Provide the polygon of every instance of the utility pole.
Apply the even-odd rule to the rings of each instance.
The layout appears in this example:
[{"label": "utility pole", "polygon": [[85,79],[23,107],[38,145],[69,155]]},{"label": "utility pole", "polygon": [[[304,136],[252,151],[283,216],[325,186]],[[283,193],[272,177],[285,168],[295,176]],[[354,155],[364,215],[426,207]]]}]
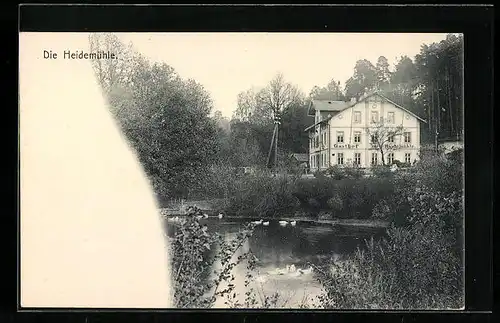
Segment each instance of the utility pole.
[{"label": "utility pole", "polygon": [[278,160],[278,139],[279,125],[281,124],[281,120],[280,116],[276,113],[274,119],[274,127],[273,134],[272,138],[268,155],[268,167],[271,168],[271,158],[272,152],[274,149],[274,168],[278,167],[277,166]]},{"label": "utility pole", "polygon": [[277,130],[276,126],[275,124],[273,131],[273,133],[269,150],[268,154],[267,163],[267,167],[270,168],[271,168],[271,158],[272,152],[274,148],[275,139]]},{"label": "utility pole", "polygon": [[278,142],[279,126],[281,123],[281,118],[279,114],[280,113],[277,113],[275,119],[275,125],[276,131],[274,151],[275,149],[275,159],[274,164],[275,170],[278,166]]}]

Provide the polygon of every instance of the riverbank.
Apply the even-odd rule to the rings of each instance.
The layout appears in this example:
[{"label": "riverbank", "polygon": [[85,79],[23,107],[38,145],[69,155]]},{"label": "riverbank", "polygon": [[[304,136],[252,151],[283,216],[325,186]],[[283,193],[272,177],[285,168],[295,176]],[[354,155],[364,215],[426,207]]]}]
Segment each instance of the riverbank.
[{"label": "riverbank", "polygon": [[321,219],[299,218],[286,218],[286,217],[282,219],[288,221],[294,221],[307,223],[328,225],[343,226],[366,227],[375,228],[386,228],[389,226],[389,222],[385,221],[369,219]]},{"label": "riverbank", "polygon": [[[282,217],[278,218],[264,217],[242,217],[226,215],[222,218],[225,220],[245,220],[249,222],[254,221],[263,220],[264,222],[269,221],[289,221],[287,222],[295,221],[298,223],[304,223],[320,225],[345,226],[353,227],[374,228],[386,228],[390,225],[388,221],[368,219],[314,219],[303,217]],[[178,210],[168,209],[161,209],[160,212],[164,218],[180,217],[187,216]],[[214,214],[206,213],[210,218],[219,218]]]}]

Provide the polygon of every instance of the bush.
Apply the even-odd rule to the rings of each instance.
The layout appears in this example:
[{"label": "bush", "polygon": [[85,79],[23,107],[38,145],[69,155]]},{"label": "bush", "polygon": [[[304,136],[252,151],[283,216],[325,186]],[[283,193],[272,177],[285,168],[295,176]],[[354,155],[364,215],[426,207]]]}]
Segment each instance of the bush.
[{"label": "bush", "polygon": [[296,181],[296,177],[285,174],[280,174],[273,177],[270,172],[263,171],[252,175],[240,177],[235,180],[234,188],[231,195],[227,206],[225,209],[225,213],[235,214],[239,216],[263,216],[270,217],[277,216],[284,213],[294,212],[299,207],[300,203],[295,196],[291,195]]},{"label": "bush", "polygon": [[234,190],[234,186],[237,176],[236,171],[232,167],[222,164],[217,165],[213,165],[209,167],[204,175],[203,179],[200,184],[200,188],[196,195],[205,198],[227,198],[231,195]]},{"label": "bush", "polygon": [[364,172],[360,167],[356,166],[347,166],[343,168],[346,177],[356,179],[362,178],[364,176]]},{"label": "bush", "polygon": [[[249,224],[231,241],[227,242],[224,237],[216,233],[210,233],[206,226],[200,224],[196,216],[201,214],[201,211],[192,207],[190,213],[178,223],[171,245],[173,257],[173,268],[172,272],[174,283],[174,293],[175,307],[182,308],[193,307],[204,308],[212,306],[217,297],[226,297],[234,294],[234,286],[227,288],[220,287],[231,283],[234,279],[230,274],[231,270],[243,260],[249,258],[250,253],[246,253],[234,260],[234,255],[242,245],[253,233],[253,225]],[[214,263],[219,263],[221,269],[214,272],[214,276],[211,276]],[[219,250],[210,257],[209,251],[217,246]],[[199,283],[202,281],[208,281],[208,283]]]},{"label": "bush", "polygon": [[337,193],[338,194],[334,194],[334,196],[329,199],[328,199],[327,203],[330,209],[331,209],[334,211],[342,211],[344,208],[344,202],[341,196]]},{"label": "bush", "polygon": [[328,176],[334,179],[338,180],[342,179],[346,177],[346,173],[344,171],[340,166],[336,165],[335,165],[327,168],[325,172],[327,176]]},{"label": "bush", "polygon": [[327,200],[332,197],[335,189],[335,181],[328,177],[323,176],[315,179],[301,179],[297,181],[293,189],[293,194],[299,201],[302,208],[317,213],[323,209],[328,209]]},{"label": "bush", "polygon": [[394,159],[391,165],[396,165],[398,168],[403,167],[403,163],[400,161],[396,159]]},{"label": "bush", "polygon": [[388,166],[378,165],[376,166],[372,166],[371,170],[372,172],[372,176],[374,177],[381,178],[385,178],[392,177],[393,173]]},{"label": "bush", "polygon": [[393,225],[388,229],[386,237],[376,241],[372,239],[366,243],[366,250],[359,250],[344,262],[331,263],[317,271],[325,292],[320,298],[321,305],[328,308],[368,309],[372,308],[391,309],[415,309],[460,308],[463,304],[463,262],[461,248],[463,242],[461,238],[463,232],[462,223],[462,213],[463,207],[461,195],[457,193],[445,194],[428,190],[414,190],[412,197],[405,196],[405,200],[409,198],[410,212],[405,226],[399,227]]}]

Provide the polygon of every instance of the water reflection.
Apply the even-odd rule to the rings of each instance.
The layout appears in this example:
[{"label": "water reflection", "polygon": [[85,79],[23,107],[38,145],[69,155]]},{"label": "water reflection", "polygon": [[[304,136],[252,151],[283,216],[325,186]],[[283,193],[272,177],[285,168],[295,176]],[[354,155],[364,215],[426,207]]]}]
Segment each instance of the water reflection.
[{"label": "water reflection", "polygon": [[[245,293],[252,287],[256,293],[258,303],[262,304],[264,298],[277,292],[281,295],[276,306],[281,307],[297,307],[302,304],[310,304],[321,291],[321,287],[317,282],[311,269],[310,264],[320,265],[332,257],[338,259],[355,251],[357,247],[364,247],[364,240],[371,236],[381,234],[381,230],[362,230],[358,228],[349,228],[298,222],[296,226],[280,226],[277,221],[271,221],[268,227],[260,225],[256,227],[253,235],[245,242],[234,256],[233,260],[251,250],[257,259],[257,265],[252,274],[254,279],[249,286],[245,288],[245,277],[247,273],[247,261],[242,262],[230,272],[235,278],[234,282],[235,292],[240,295],[236,298],[243,305],[245,298]],[[201,220],[211,232],[218,232],[223,236],[226,242],[230,242],[249,220],[243,220],[210,218]],[[168,223],[166,227],[168,235],[172,236],[175,231],[175,224]],[[217,299],[214,307],[228,307],[224,299]],[[218,251],[218,246],[214,246],[206,257],[214,257]],[[211,270],[220,270],[220,264],[216,263]],[[210,277],[206,277],[205,284]],[[227,286],[220,286],[220,290]]]}]

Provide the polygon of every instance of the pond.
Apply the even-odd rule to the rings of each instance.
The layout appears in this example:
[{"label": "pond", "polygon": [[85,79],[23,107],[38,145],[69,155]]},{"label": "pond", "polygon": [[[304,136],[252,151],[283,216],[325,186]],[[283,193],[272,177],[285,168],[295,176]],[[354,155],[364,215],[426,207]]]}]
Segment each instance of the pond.
[{"label": "pond", "polygon": [[[379,228],[370,228],[338,226],[297,221],[295,226],[288,225],[284,226],[280,225],[277,220],[270,220],[268,226],[260,225],[256,226],[254,233],[240,249],[236,257],[250,249],[257,259],[257,266],[253,273],[254,279],[252,286],[257,293],[259,299],[265,295],[270,296],[276,292],[280,293],[280,298],[277,303],[277,307],[284,308],[296,308],[303,304],[311,306],[321,292],[321,286],[316,280],[309,264],[320,265],[333,258],[341,260],[359,247],[364,249],[365,239],[382,235],[384,231]],[[211,217],[199,221],[207,226],[209,231],[217,232],[223,235],[227,241],[231,241],[245,224],[256,219],[226,218],[220,219]],[[244,286],[245,276],[247,272],[246,265],[242,263],[234,268],[232,273],[235,277],[236,292],[240,295],[240,303],[244,303],[245,293],[248,289]],[[175,229],[175,224],[165,221],[168,236],[173,236]],[[227,307],[223,299],[218,299],[214,307]]]}]

